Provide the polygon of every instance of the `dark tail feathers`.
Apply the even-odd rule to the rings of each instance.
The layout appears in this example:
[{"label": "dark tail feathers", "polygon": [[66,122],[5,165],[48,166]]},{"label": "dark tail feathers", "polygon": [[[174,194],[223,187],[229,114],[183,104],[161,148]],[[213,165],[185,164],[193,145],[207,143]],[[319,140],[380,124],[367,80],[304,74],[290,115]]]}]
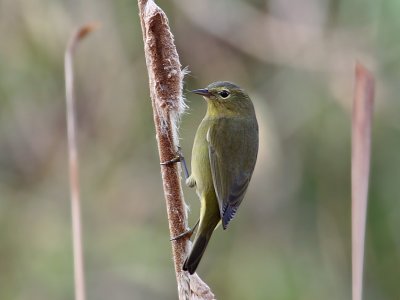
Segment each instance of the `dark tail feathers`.
[{"label": "dark tail feathers", "polygon": [[201,259],[204,253],[210,239],[211,235],[200,235],[195,238],[194,244],[190,253],[188,257],[185,261],[183,265],[183,271],[187,271],[191,274],[193,274],[196,270]]}]

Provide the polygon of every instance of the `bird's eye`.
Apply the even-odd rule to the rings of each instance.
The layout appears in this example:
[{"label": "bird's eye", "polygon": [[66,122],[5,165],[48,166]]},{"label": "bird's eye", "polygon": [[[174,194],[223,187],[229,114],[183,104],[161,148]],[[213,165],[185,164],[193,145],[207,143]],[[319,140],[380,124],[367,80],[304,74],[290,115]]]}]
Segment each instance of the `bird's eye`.
[{"label": "bird's eye", "polygon": [[219,92],[219,94],[222,98],[226,98],[231,94],[226,90],[221,90],[223,91]]}]

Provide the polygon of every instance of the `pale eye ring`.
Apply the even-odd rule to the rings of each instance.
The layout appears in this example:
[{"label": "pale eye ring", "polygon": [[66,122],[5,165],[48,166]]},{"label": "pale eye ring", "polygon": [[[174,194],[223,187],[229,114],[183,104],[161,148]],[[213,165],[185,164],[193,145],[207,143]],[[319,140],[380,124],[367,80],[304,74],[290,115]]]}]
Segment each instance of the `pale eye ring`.
[{"label": "pale eye ring", "polygon": [[219,92],[219,94],[222,98],[226,98],[230,95],[229,91],[225,90],[221,90],[223,91]]}]

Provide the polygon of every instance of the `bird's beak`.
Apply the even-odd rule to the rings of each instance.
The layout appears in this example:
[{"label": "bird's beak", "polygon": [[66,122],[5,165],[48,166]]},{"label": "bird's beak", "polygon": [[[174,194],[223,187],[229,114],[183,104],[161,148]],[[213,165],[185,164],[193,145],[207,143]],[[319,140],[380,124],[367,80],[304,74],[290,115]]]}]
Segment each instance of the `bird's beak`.
[{"label": "bird's beak", "polygon": [[200,89],[192,90],[191,92],[202,96],[209,97],[211,95],[209,91],[207,90],[209,89],[204,88],[206,89]]}]

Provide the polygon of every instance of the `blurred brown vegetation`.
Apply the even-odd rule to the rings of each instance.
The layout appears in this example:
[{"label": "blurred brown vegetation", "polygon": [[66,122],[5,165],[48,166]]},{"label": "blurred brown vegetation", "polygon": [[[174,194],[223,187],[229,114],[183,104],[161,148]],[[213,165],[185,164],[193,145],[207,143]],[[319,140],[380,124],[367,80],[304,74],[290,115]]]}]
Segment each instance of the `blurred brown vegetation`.
[{"label": "blurred brown vegetation", "polygon": [[[254,100],[260,125],[261,145],[257,167],[245,201],[228,231],[217,230],[198,270],[220,299],[350,299],[350,118],[355,59],[362,60],[378,78],[373,138],[370,197],[366,244],[365,299],[396,300],[400,294],[400,217],[399,187],[400,169],[400,103],[397,98],[400,93],[399,0],[326,0],[178,1],[158,2],[168,14],[182,63],[190,69],[185,88],[189,109],[182,120],[181,141],[188,162],[195,131],[205,111],[205,105],[201,99],[186,92],[217,80],[230,80],[243,86]],[[73,281],[65,123],[63,53],[71,31],[90,20],[100,20],[102,28],[81,44],[76,57],[76,94],[78,102],[79,143],[87,288],[89,299],[176,299],[176,289],[149,95],[142,40],[136,0],[109,1],[12,1],[0,0],[0,299],[72,299]],[[193,189],[185,189],[186,200],[191,206],[191,224],[197,220],[199,204]]]}]

